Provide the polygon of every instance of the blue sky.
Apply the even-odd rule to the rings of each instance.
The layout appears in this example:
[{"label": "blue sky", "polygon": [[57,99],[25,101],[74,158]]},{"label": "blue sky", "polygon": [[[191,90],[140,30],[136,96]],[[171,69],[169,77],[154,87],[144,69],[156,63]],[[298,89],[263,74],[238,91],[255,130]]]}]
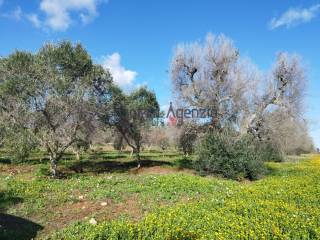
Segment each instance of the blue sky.
[{"label": "blue sky", "polygon": [[239,49],[242,56],[247,56],[263,70],[269,70],[279,50],[301,55],[308,69],[309,83],[307,98],[306,116],[310,121],[311,133],[318,147],[320,147],[320,79],[320,1],[248,1],[226,0],[222,1],[202,0],[164,0],[160,1],[142,0],[33,0],[26,1],[19,0],[0,0],[0,56],[6,56],[16,49],[35,51],[42,46],[44,42],[68,39],[83,44],[96,61],[112,68],[120,83],[126,87],[134,87],[141,84],[146,84],[156,92],[161,105],[169,104],[171,97],[171,87],[168,70],[174,47],[179,43],[204,39],[208,31],[217,34],[222,33],[234,40],[235,44]]}]

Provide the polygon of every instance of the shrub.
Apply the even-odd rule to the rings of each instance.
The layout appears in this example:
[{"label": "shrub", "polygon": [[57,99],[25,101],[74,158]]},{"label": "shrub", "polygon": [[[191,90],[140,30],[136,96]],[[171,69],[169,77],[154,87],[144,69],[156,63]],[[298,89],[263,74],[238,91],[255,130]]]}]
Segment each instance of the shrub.
[{"label": "shrub", "polygon": [[197,129],[195,125],[191,123],[187,123],[182,126],[178,139],[178,147],[182,152],[183,150],[184,155],[192,154],[193,153],[195,149],[194,146],[197,139]]},{"label": "shrub", "polygon": [[273,144],[267,142],[263,142],[259,145],[259,149],[260,155],[263,161],[265,162],[267,161],[280,162],[284,161],[284,155],[278,147],[273,146]]},{"label": "shrub", "polygon": [[7,132],[6,137],[4,143],[4,147],[7,149],[11,159],[14,162],[20,162],[26,160],[29,156],[32,151],[37,148],[37,141],[25,130],[17,129],[15,133],[12,132],[15,130],[9,131]]},{"label": "shrub", "polygon": [[263,174],[265,169],[263,163],[260,152],[253,138],[249,135],[245,135],[239,138],[231,134],[227,131],[223,132],[211,131],[205,135],[198,149],[198,157],[194,164],[196,169],[202,174],[219,174],[227,178],[239,180],[246,178],[251,180],[258,179]]}]

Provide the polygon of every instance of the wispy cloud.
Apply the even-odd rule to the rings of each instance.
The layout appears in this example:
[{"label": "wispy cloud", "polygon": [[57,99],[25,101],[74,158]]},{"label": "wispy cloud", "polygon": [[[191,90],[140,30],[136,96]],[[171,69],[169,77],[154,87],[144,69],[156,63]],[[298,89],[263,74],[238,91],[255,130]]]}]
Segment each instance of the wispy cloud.
[{"label": "wispy cloud", "polygon": [[26,15],[26,17],[36,28],[40,28],[42,27],[42,23],[39,18],[38,15],[33,13],[33,14]]},{"label": "wispy cloud", "polygon": [[120,54],[116,52],[111,55],[107,56],[103,58],[102,66],[106,69],[108,69],[112,75],[113,79],[115,83],[122,87],[127,87],[131,85],[135,79],[137,75],[137,72],[130,70],[125,69],[125,67],[121,65],[121,58]]},{"label": "wispy cloud", "polygon": [[[33,13],[31,14],[25,14],[22,10],[20,6],[17,6],[13,11],[5,12],[4,13],[0,13],[0,17],[1,17],[13,20],[19,21],[23,19],[26,19],[32,23],[35,27],[40,28],[42,25],[41,21],[39,20],[38,15]],[[1,0],[0,1],[0,8],[2,3],[5,1]]]},{"label": "wispy cloud", "polygon": [[12,13],[12,17],[17,20],[20,20],[22,16],[22,11],[19,5],[17,8],[16,6],[16,8]]},{"label": "wispy cloud", "polygon": [[290,8],[279,17],[278,18],[274,18],[270,21],[269,25],[270,29],[275,29],[284,26],[288,28],[302,23],[306,23],[310,21],[316,17],[320,11],[320,4],[315,4],[317,5],[314,5],[309,8]]},{"label": "wispy cloud", "polygon": [[[21,20],[21,19],[23,15],[22,11],[20,6],[17,6],[13,11],[5,13],[2,13],[1,16],[2,17],[15,20],[17,21]],[[4,2],[0,2],[0,7],[1,5]]]}]

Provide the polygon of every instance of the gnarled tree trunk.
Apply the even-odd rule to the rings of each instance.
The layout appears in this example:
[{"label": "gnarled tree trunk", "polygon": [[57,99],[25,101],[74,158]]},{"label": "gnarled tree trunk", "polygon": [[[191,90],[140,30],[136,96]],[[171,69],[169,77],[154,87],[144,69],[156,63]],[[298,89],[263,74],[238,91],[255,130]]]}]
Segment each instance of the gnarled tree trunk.
[{"label": "gnarled tree trunk", "polygon": [[51,175],[53,178],[57,177],[57,165],[58,161],[57,154],[53,153],[51,154],[50,155],[50,169]]}]

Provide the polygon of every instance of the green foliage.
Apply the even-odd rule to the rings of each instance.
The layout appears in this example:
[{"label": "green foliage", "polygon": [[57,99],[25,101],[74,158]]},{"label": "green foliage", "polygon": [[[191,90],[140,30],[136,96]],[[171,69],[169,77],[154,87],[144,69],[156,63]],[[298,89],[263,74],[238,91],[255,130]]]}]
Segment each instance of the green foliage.
[{"label": "green foliage", "polygon": [[144,87],[142,87],[134,91],[129,95],[124,94],[118,86],[111,84],[108,91],[104,92],[101,92],[99,100],[101,112],[100,117],[103,123],[116,128],[116,129],[122,136],[130,147],[132,147],[139,161],[142,144],[142,131],[147,129],[151,126],[153,119],[157,117],[159,112],[159,105],[157,101],[155,93]]},{"label": "green foliage", "polygon": [[16,140],[8,145],[19,158],[25,158],[27,152],[32,149],[33,143],[43,148],[50,154],[52,175],[56,175],[57,165],[66,150],[72,146],[76,147],[89,142],[89,137],[93,134],[97,100],[96,89],[106,89],[111,82],[111,75],[98,65],[94,65],[89,54],[80,44],[73,44],[67,40],[56,44],[46,44],[36,53],[17,51],[7,57],[0,59],[0,121],[6,122],[6,126],[10,131],[9,136]]},{"label": "green foliage", "polygon": [[178,148],[183,151],[184,155],[192,154],[194,152],[195,148],[195,143],[197,139],[197,127],[195,124],[189,123],[184,123],[186,124],[182,125],[178,140]]},{"label": "green foliage", "polygon": [[272,144],[268,142],[261,142],[258,146],[258,150],[260,154],[262,160],[266,162],[269,161],[277,162],[281,162],[284,161],[284,154],[276,147]]},{"label": "green foliage", "polygon": [[225,131],[224,132],[210,131],[204,137],[199,147],[198,154],[198,158],[195,162],[195,168],[202,174],[220,174],[225,177],[228,178],[240,180],[246,178],[253,180],[259,178],[263,173],[265,169],[255,141],[250,135],[245,135],[238,139],[238,138],[229,132]]},{"label": "green foliage", "polygon": [[160,108],[156,98],[156,96],[154,92],[150,91],[146,88],[142,87],[132,92],[128,97],[128,106],[130,113],[131,117],[131,121],[139,121],[144,122],[149,121],[158,116]]},{"label": "green foliage", "polygon": [[7,129],[4,142],[4,147],[8,150],[8,154],[9,154],[12,161],[15,162],[25,161],[29,157],[31,152],[38,146],[38,142],[37,141],[32,134],[31,134],[26,130],[24,129],[15,128],[11,129]]},{"label": "green foliage", "polygon": [[189,157],[184,156],[181,158],[177,159],[174,163],[174,165],[178,167],[178,168],[193,169],[194,166],[193,163],[194,160]]},{"label": "green foliage", "polygon": [[42,167],[39,167],[35,173],[36,176],[41,178],[42,177],[50,177],[50,173],[49,169],[45,166],[40,166]]}]

